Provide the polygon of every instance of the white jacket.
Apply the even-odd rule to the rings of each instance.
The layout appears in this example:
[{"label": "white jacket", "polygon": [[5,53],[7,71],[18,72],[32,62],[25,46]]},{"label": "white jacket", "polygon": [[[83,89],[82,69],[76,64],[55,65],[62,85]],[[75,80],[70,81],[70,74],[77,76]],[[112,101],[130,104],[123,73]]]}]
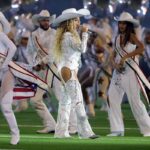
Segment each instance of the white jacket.
[{"label": "white jacket", "polygon": [[[52,57],[53,52],[52,51],[54,40],[55,34],[55,30],[51,28],[50,28],[46,31],[40,28],[39,28],[33,32],[32,33],[30,37],[29,36],[29,40],[27,48],[28,51],[30,56],[29,60],[28,60],[30,64],[36,65],[37,64],[44,60],[45,61],[52,62],[52,59],[53,55]],[[42,48],[46,51],[47,51],[47,52],[49,56],[42,58],[38,57],[38,50],[39,50],[36,44],[36,37],[38,41]]]},{"label": "white jacket", "polygon": [[82,53],[86,52],[88,36],[88,33],[82,33],[82,38],[81,43],[76,43],[76,42],[71,33],[70,32],[66,32],[64,35],[62,42],[62,48],[61,46],[62,55],[58,63],[57,63],[59,71],[63,66],[65,66],[71,69],[71,70],[75,70],[78,69],[79,65],[79,62],[81,57],[81,53]]}]

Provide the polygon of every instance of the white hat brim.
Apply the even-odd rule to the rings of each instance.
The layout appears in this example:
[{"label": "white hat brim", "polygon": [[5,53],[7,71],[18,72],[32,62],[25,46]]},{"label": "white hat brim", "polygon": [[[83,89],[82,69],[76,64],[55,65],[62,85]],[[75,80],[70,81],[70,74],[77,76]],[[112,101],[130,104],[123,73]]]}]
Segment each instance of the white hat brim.
[{"label": "white hat brim", "polygon": [[79,10],[75,13],[70,13],[62,14],[55,19],[53,23],[53,26],[58,26],[60,23],[65,21],[68,20],[79,17],[86,16],[90,15],[90,14],[89,10],[85,9],[81,9]]},{"label": "white hat brim", "polygon": [[39,20],[42,19],[46,18],[49,19],[50,23],[51,24],[52,24],[56,17],[56,15],[55,14],[49,17],[41,16],[36,14],[32,16],[32,21],[34,25],[39,26]]},{"label": "white hat brim", "polygon": [[119,22],[120,21],[126,21],[131,23],[135,26],[133,27],[138,27],[140,24],[138,20],[134,19],[114,19]]}]

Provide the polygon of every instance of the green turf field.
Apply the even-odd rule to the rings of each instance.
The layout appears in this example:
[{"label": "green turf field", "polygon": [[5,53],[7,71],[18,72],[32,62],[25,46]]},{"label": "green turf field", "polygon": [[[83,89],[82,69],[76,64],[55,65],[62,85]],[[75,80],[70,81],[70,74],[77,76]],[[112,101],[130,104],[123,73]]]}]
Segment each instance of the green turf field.
[{"label": "green turf field", "polygon": [[[140,134],[135,121],[133,118],[132,114],[128,105],[129,104],[124,104],[123,107],[123,111],[126,130],[125,137],[106,137],[106,134],[110,133],[109,132],[109,123],[107,117],[107,113],[105,112],[100,112],[97,108],[96,113],[96,117],[94,118],[89,118],[91,124],[95,133],[101,135],[99,139],[93,140],[85,139],[87,140],[80,139],[76,136],[74,136],[70,139],[54,139],[52,134],[46,134],[40,135],[42,134],[36,134],[35,131],[42,128],[40,119],[38,117],[35,111],[31,108],[26,111],[20,113],[16,113],[16,117],[18,122],[21,134],[21,140],[19,144],[15,146],[10,145],[9,142],[10,138],[9,131],[8,127],[1,113],[0,114],[0,150],[4,150],[8,149],[13,150],[53,150],[51,149],[60,150],[69,150],[67,149],[74,150],[90,150],[88,149],[95,150],[141,150],[145,149],[150,150],[150,138],[142,137],[142,135]],[[54,115],[56,119],[56,114],[54,114]]]}]

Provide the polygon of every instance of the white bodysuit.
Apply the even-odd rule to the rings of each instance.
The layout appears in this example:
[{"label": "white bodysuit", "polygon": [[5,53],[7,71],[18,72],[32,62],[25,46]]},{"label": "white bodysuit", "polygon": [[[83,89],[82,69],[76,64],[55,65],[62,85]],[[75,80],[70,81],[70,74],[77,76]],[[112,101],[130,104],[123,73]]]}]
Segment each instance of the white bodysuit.
[{"label": "white bodysuit", "polygon": [[81,57],[81,53],[86,51],[86,47],[87,43],[88,35],[87,33],[82,33],[82,39],[81,43],[77,43],[74,38],[70,32],[66,32],[63,37],[62,43],[61,47],[62,55],[59,62],[57,65],[59,69],[59,73],[61,74],[61,71],[62,67],[66,67],[70,69],[71,71],[71,77],[65,84],[65,85],[60,87],[60,91],[61,95],[59,103],[57,122],[55,132],[55,137],[59,138],[70,137],[68,130],[69,120],[71,108],[72,110],[73,108],[77,117],[77,123],[78,133],[80,137],[84,138],[88,138],[94,134],[88,121],[84,107],[83,100],[82,92],[81,90],[81,86],[77,78],[76,77],[79,65],[80,57]]}]

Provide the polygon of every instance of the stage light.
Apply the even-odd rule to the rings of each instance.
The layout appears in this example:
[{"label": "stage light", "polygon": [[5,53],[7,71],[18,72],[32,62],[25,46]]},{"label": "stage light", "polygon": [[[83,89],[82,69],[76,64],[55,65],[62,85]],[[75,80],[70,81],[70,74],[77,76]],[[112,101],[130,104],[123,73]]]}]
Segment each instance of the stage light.
[{"label": "stage light", "polygon": [[142,4],[144,4],[149,0],[142,0]]},{"label": "stage light", "polygon": [[91,5],[93,3],[90,1],[89,0],[88,5]]},{"label": "stage light", "polygon": [[147,11],[147,8],[143,6],[141,6],[142,14],[145,15]]},{"label": "stage light", "polygon": [[90,5],[98,3],[97,2],[97,0],[83,0],[83,4],[84,8],[86,8],[90,7]]},{"label": "stage light", "polygon": [[123,4],[123,3],[127,3],[129,1],[125,0],[118,0],[118,3]]},{"label": "stage light", "polygon": [[19,19],[19,16],[15,15],[17,16],[14,16],[14,19],[17,20]]},{"label": "stage light", "polygon": [[109,7],[109,12],[112,13],[114,12],[113,6],[109,4],[108,9]]},{"label": "stage light", "polygon": [[19,4],[12,4],[11,7],[15,9],[18,8],[19,8]]},{"label": "stage light", "polygon": [[138,8],[137,13],[140,14],[141,12],[140,8],[139,10]]},{"label": "stage light", "polygon": [[85,9],[87,9],[87,6],[84,6]]}]

